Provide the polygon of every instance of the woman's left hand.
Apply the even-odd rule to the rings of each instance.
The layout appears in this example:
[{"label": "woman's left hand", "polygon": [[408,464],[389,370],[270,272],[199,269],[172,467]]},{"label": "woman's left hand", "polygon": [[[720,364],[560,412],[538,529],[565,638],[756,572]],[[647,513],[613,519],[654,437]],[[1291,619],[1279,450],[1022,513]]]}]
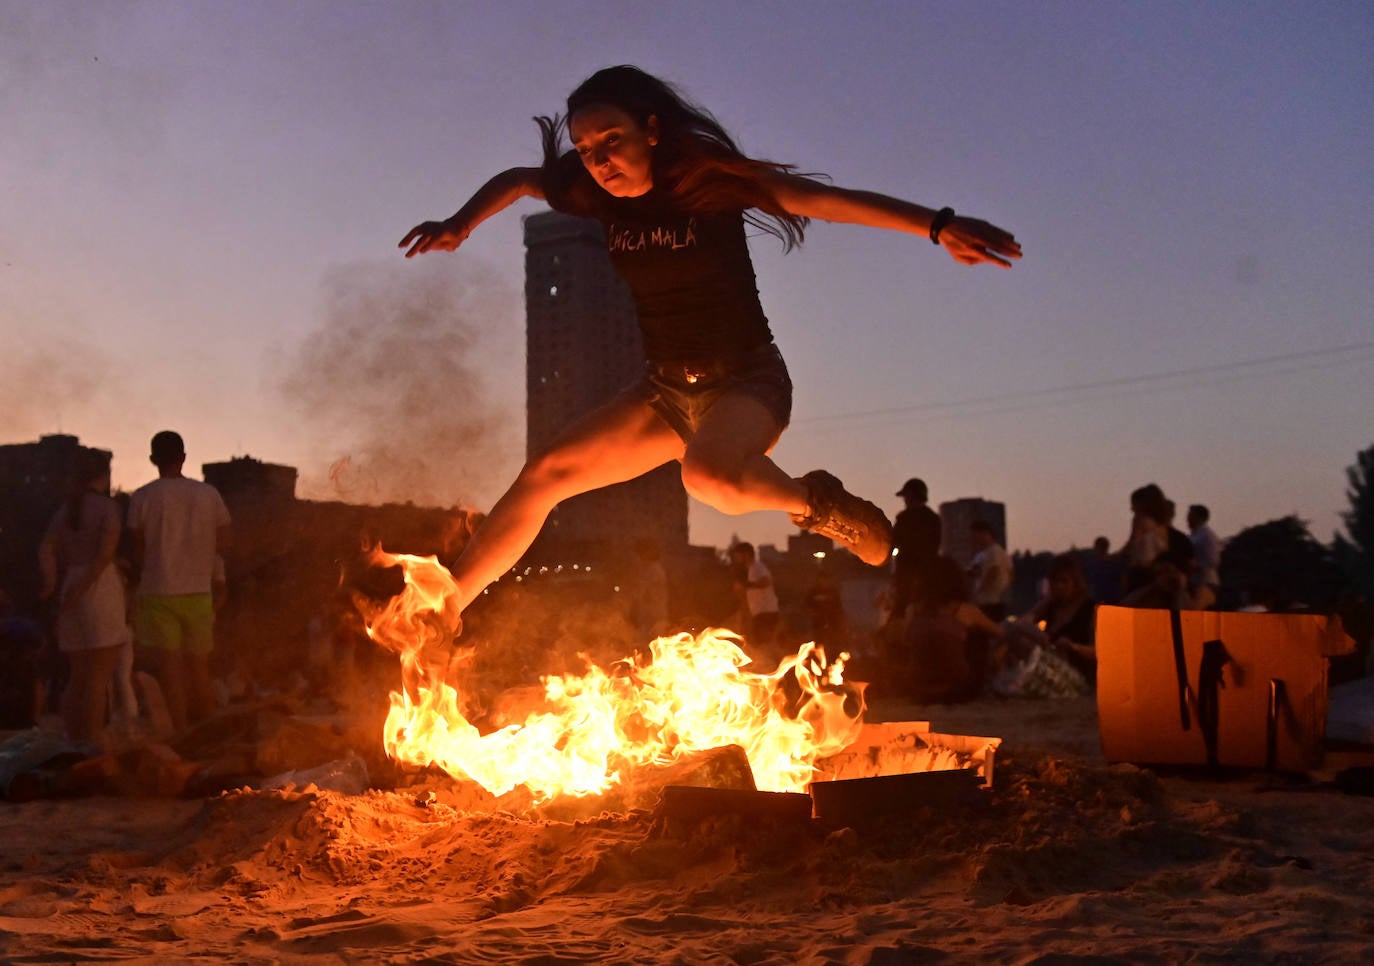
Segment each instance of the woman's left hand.
[{"label": "woman's left hand", "polygon": [[968,265],[974,265],[985,262],[1011,268],[1011,259],[1020,259],[1021,247],[1012,234],[981,219],[956,216],[939,232],[939,244],[946,248],[955,260]]}]

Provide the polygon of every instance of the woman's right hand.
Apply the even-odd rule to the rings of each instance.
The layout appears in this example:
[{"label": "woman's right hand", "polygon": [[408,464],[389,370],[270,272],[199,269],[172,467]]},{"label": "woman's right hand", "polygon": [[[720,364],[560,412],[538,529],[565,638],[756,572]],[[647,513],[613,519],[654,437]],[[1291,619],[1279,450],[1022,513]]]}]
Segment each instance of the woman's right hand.
[{"label": "woman's right hand", "polygon": [[451,219],[443,221],[427,221],[412,228],[400,242],[398,247],[403,248],[410,247],[405,256],[409,258],[415,255],[432,251],[455,251],[468,236],[469,231],[458,226]]},{"label": "woman's right hand", "polygon": [[939,244],[944,247],[955,260],[968,265],[988,263],[1007,268],[1012,267],[1012,261],[1022,257],[1021,246],[1011,233],[980,219],[956,216],[939,232]]}]

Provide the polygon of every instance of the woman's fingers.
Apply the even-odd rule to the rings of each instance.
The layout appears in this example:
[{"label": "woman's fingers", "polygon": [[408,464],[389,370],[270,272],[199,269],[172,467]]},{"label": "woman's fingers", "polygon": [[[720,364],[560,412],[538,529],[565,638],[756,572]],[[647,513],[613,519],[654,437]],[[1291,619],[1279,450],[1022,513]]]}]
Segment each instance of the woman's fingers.
[{"label": "woman's fingers", "polygon": [[979,219],[957,218],[941,233],[940,240],[954,258],[964,264],[974,265],[986,262],[1007,268],[1011,267],[1011,259],[1020,259],[1022,250],[1014,236],[1004,230]]},{"label": "woman's fingers", "polygon": [[430,223],[425,223],[410,230],[401,241],[398,247],[404,248],[411,246],[404,256],[409,258],[420,252],[427,250],[427,244],[429,237],[428,227]]},{"label": "woman's fingers", "polygon": [[402,248],[411,245],[405,256],[409,258],[417,254],[425,253],[435,249],[453,251],[457,246],[456,240],[444,222],[424,222],[411,229],[397,246]]}]

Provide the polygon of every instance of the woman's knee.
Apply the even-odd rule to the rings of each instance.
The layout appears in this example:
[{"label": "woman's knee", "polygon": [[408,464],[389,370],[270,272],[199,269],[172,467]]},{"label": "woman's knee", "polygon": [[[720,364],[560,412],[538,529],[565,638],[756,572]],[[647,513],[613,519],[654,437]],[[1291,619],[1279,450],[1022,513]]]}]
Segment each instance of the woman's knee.
[{"label": "woman's knee", "polygon": [[704,453],[693,452],[690,446],[681,463],[681,474],[684,486],[695,498],[725,513],[743,513],[755,508],[749,499],[743,486],[743,473],[741,467]]}]

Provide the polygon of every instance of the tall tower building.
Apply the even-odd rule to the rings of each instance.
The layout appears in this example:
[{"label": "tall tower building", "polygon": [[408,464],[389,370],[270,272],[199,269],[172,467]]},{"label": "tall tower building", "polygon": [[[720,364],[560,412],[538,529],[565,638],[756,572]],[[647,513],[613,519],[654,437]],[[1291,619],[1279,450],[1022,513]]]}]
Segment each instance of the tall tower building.
[{"label": "tall tower building", "polygon": [[[609,400],[643,372],[643,351],[631,295],[611,265],[600,224],[553,211],[525,217],[527,348],[527,450],[531,455],[546,448],[574,421]],[[637,479],[573,498],[556,507],[533,550],[534,556],[554,559],[562,553],[620,553],[642,538],[656,539],[667,553],[687,548],[687,499],[676,463],[658,468]]]},{"label": "tall tower building", "polygon": [[991,526],[998,543],[1006,549],[1005,505],[999,502],[985,500],[981,498],[963,498],[940,504],[939,511],[942,527],[942,554],[955,560],[964,568],[970,566],[975,552],[969,527],[976,521],[982,520]]},{"label": "tall tower building", "polygon": [[32,443],[0,445],[0,589],[8,593],[24,610],[36,605],[39,588],[37,561],[38,549],[50,519],[64,499],[79,458],[88,451],[109,462],[112,452],[81,445],[77,436],[52,434]]}]

